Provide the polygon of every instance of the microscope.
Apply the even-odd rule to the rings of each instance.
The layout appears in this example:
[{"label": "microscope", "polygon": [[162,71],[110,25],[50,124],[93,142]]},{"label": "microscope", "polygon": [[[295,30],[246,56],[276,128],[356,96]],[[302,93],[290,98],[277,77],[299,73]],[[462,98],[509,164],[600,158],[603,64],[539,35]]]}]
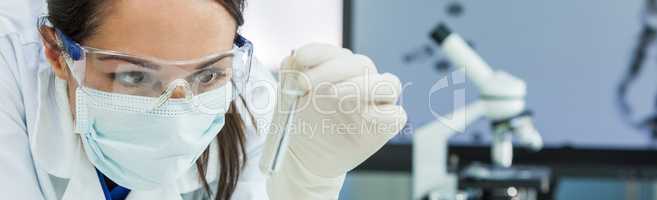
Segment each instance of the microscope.
[{"label": "microscope", "polygon": [[[512,140],[515,136],[518,145],[536,151],[542,149],[543,145],[542,138],[534,126],[531,113],[526,108],[525,100],[526,92],[526,86],[525,82],[503,71],[495,71],[457,34],[452,32],[446,25],[442,23],[431,32],[431,37],[440,47],[443,54],[452,64],[465,72],[465,76],[473,82],[480,94],[479,100],[456,110],[451,114],[443,116],[436,116],[436,120],[416,130],[413,137],[413,199],[437,199],[441,200],[468,199],[459,194],[458,187],[459,175],[449,172],[448,167],[448,139],[454,135],[464,132],[465,128],[482,117],[491,121],[492,133],[491,155],[493,168],[503,170],[507,169],[511,166],[513,158],[513,145]],[[475,174],[484,174],[481,176],[494,176],[493,171],[482,168],[470,169]]]}]

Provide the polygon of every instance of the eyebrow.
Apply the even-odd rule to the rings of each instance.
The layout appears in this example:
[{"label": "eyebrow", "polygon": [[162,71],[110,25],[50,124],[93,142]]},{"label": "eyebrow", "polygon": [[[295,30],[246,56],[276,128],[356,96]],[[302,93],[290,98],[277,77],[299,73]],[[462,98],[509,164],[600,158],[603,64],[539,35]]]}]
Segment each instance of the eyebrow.
[{"label": "eyebrow", "polygon": [[200,64],[196,69],[201,69],[206,68],[219,61],[223,59],[224,58],[228,57],[232,57],[234,55],[232,54],[223,54],[219,56],[211,59]]},{"label": "eyebrow", "polygon": [[136,58],[127,57],[118,55],[104,55],[100,57],[99,56],[98,60],[118,60],[123,61],[137,65],[142,67],[151,69],[155,70],[159,70],[160,66],[154,63]]},{"label": "eyebrow", "polygon": [[[159,70],[161,67],[158,65],[154,63],[149,61],[136,58],[129,57],[117,55],[103,55],[97,59],[100,60],[118,60],[131,63],[139,66],[142,67],[155,70]],[[200,64],[196,69],[202,69],[206,68],[219,61],[227,57],[231,57],[234,55],[232,54],[224,54],[217,57],[211,59]]]}]

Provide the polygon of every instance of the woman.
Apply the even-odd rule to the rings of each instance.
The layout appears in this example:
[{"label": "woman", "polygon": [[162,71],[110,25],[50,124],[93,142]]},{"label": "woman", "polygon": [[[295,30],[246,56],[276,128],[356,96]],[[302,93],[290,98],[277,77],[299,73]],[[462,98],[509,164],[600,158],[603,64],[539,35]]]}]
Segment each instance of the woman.
[{"label": "woman", "polygon": [[[273,112],[270,99],[276,99],[275,89],[276,83],[266,71],[252,63],[252,44],[237,33],[243,22],[242,11],[245,3],[241,0],[210,0],[192,1],[164,0],[150,1],[48,0],[48,15],[40,19],[38,29],[42,42],[38,49],[17,31],[16,25],[1,17],[0,80],[5,83],[1,90],[9,95],[1,101],[0,123],[9,130],[0,132],[3,137],[14,138],[27,137],[23,144],[2,146],[2,152],[19,152],[10,156],[0,155],[1,166],[9,166],[0,177],[30,179],[1,192],[26,199],[321,199],[336,199],[345,174],[376,151],[405,124],[406,116],[402,108],[395,104],[400,88],[399,80],[393,75],[378,73],[373,63],[366,57],[332,46],[315,44],[302,47],[284,61],[284,70],[293,69],[302,71],[298,84],[303,91],[295,124],[300,125],[291,136],[285,159],[279,172],[267,177],[258,168],[261,157],[271,157],[270,147],[274,141],[265,140]],[[40,51],[48,64],[41,65],[26,52]]]}]

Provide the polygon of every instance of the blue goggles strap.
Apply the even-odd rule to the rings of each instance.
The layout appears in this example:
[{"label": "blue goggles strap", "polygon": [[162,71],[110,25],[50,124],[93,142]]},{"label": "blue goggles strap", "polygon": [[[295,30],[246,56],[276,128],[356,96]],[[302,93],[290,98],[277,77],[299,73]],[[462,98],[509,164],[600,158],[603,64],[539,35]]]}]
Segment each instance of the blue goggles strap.
[{"label": "blue goggles strap", "polygon": [[71,39],[70,37],[66,36],[63,32],[58,29],[55,29],[57,35],[60,39],[62,43],[62,47],[71,58],[76,61],[81,59],[83,50],[79,44]]},{"label": "blue goggles strap", "polygon": [[234,44],[239,47],[242,47],[249,43],[251,43],[251,42],[239,34],[236,34],[236,36],[234,40]]},{"label": "blue goggles strap", "polygon": [[[81,46],[71,38],[66,35],[61,31],[60,30],[55,28],[56,33],[57,35],[61,40],[63,47],[63,48],[66,52],[72,59],[76,61],[81,59],[82,57],[83,50]],[[233,42],[236,46],[241,47],[242,47],[250,43],[251,42],[239,34],[236,34],[236,36]]]}]

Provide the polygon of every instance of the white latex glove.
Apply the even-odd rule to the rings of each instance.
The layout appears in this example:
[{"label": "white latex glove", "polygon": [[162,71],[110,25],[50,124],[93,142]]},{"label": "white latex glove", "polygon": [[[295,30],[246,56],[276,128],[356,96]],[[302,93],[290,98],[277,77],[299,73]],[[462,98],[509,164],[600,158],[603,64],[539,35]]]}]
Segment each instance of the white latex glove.
[{"label": "white latex glove", "polygon": [[[285,80],[289,70],[301,71],[301,76],[297,77],[298,84],[305,94],[299,98],[295,120],[295,128],[291,130],[287,152],[279,172],[270,177],[267,185],[271,200],[286,199],[337,199],[345,174],[376,152],[391,138],[403,128],[407,118],[404,109],[396,104],[402,88],[399,79],[391,74],[379,74],[373,62],[365,56],[357,55],[346,49],[320,44],[311,44],[296,50],[295,56],[286,58],[282,66],[280,80]],[[275,142],[269,134],[262,160],[271,158]],[[277,103],[277,109],[291,103],[291,99],[280,94],[282,90],[279,87],[279,96]],[[279,115],[278,109],[273,119],[273,126],[285,118]]]}]

